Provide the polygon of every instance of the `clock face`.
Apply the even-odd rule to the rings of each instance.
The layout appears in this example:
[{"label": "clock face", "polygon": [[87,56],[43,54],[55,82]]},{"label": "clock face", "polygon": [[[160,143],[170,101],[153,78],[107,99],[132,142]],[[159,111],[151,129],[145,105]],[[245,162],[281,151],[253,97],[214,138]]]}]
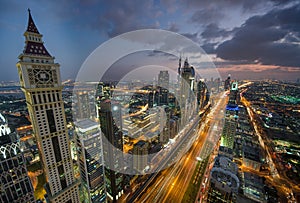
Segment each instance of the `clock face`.
[{"label": "clock face", "polygon": [[52,82],[52,72],[49,70],[38,70],[36,69],[34,70],[35,74],[36,82],[39,84],[44,84]]},{"label": "clock face", "polygon": [[46,65],[31,65],[33,66],[27,69],[29,82],[30,85],[33,85],[38,88],[53,87],[58,84],[58,75],[55,68],[50,67],[52,66]]},{"label": "clock face", "polygon": [[48,72],[43,71],[38,74],[38,79],[41,81],[45,82],[49,81],[50,77]]}]

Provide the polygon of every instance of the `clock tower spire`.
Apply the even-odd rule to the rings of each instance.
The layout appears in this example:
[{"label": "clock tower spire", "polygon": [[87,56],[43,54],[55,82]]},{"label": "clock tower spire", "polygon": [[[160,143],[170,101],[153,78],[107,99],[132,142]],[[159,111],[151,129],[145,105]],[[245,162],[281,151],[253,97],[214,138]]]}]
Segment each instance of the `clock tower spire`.
[{"label": "clock tower spire", "polygon": [[47,181],[45,187],[47,194],[47,202],[54,203],[79,203],[79,198],[78,181],[74,178],[73,164],[69,142],[68,132],[64,107],[64,103],[62,97],[62,91],[63,87],[61,83],[60,74],[60,65],[54,62],[54,57],[52,57],[46,49],[42,40],[42,34],[40,34],[35,24],[29,10],[28,9],[29,15],[27,28],[24,34],[25,38],[25,47],[23,51],[19,56],[19,60],[16,65],[18,70],[21,88],[24,93],[35,136],[38,144],[40,156]]},{"label": "clock tower spire", "polygon": [[46,57],[52,57],[46,49],[42,40],[43,35],[39,33],[39,32],[35,24],[31,15],[30,9],[28,9],[28,13],[29,15],[27,28],[24,34],[25,38],[25,47],[23,51],[23,55],[22,54],[18,57],[21,57],[25,54],[28,55],[45,58]]}]

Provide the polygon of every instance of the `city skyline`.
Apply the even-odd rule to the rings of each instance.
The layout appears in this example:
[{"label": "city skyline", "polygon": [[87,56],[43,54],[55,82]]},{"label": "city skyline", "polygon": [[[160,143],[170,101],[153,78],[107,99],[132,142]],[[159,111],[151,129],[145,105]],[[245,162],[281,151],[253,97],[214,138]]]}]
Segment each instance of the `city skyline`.
[{"label": "city skyline", "polygon": [[[245,1],[234,2],[221,0],[218,4],[222,10],[209,1],[157,0],[142,2],[128,1],[121,3],[90,0],[75,2],[67,8],[68,2],[61,2],[64,7],[49,13],[44,10],[58,6],[57,2],[44,2],[42,6],[30,3],[3,2],[0,11],[10,6],[27,11],[22,17],[26,19],[25,28],[16,38],[22,38],[24,49],[19,45],[17,54],[11,50],[18,42],[13,41],[6,51],[11,55],[15,54],[17,71],[3,74],[8,81],[10,73],[19,77],[19,86],[11,82],[0,82],[0,200],[5,202],[44,203],[91,203],[95,202],[120,203],[147,202],[224,202],[297,203],[300,199],[300,96],[300,82],[298,54],[300,35],[298,17],[300,13],[300,2],[275,0],[249,2]],[[100,42],[78,70],[75,66],[93,45],[84,42],[95,42],[96,37]],[[69,63],[68,53],[71,58],[72,68],[64,69],[62,64]],[[63,74],[74,74],[74,78],[64,81]],[[32,10],[44,11],[45,16],[36,15]],[[78,49],[69,49],[67,42]],[[55,32],[56,28],[66,33]],[[96,29],[101,24],[102,30]],[[15,15],[12,22],[19,16]],[[7,29],[5,22],[2,27]]]},{"label": "city skyline", "polygon": [[[209,55],[218,68],[223,79],[230,73],[237,79],[271,79],[294,80],[298,79],[299,71],[299,32],[298,24],[299,14],[299,3],[295,1],[255,1],[250,3],[246,1],[232,2],[222,1],[217,4],[206,1],[199,3],[195,1],[184,2],[179,0],[177,1],[160,1],[138,2],[130,1],[121,3],[94,1],[77,2],[70,4],[64,1],[63,6],[57,6],[58,2],[46,2],[39,4],[32,2],[20,2],[15,1],[1,2],[1,37],[2,51],[0,68],[7,73],[6,77],[0,77],[0,81],[17,80],[16,71],[13,67],[16,61],[14,56],[18,55],[18,51],[23,45],[19,34],[25,30],[23,17],[26,13],[27,8],[31,8],[38,23],[38,29],[43,30],[50,54],[57,52],[57,60],[62,64],[62,80],[74,79],[81,65],[91,52],[105,41],[122,33],[139,29],[150,28],[170,30],[186,36],[202,47]],[[222,6],[222,11],[218,10],[218,6]]]}]

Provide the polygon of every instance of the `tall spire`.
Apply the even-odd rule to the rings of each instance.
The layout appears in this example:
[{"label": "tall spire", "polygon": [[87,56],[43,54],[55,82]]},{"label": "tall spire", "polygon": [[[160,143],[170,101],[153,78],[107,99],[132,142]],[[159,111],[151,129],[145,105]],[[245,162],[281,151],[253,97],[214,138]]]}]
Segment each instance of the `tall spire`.
[{"label": "tall spire", "polygon": [[40,34],[32,18],[31,13],[29,7],[28,9],[29,16],[28,21],[27,32],[31,32],[35,33]]},{"label": "tall spire", "polygon": [[188,57],[186,57],[184,64],[184,68],[189,68]]},{"label": "tall spire", "polygon": [[180,55],[179,62],[178,71],[179,76],[181,72],[181,52]]},{"label": "tall spire", "polygon": [[29,14],[27,30],[25,31],[24,35],[26,39],[25,43],[26,43],[23,53],[23,54],[34,55],[44,56],[51,57],[51,56],[45,47],[42,40],[42,34],[40,34],[35,24],[31,15],[30,9],[28,9],[28,14]]}]

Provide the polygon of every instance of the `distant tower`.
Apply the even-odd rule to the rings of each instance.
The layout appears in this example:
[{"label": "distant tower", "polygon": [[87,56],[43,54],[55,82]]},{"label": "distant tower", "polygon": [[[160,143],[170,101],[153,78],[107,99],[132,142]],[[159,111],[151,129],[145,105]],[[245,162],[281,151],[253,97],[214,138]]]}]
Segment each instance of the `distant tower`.
[{"label": "distant tower", "polygon": [[224,83],[224,89],[225,91],[230,89],[231,80],[231,76],[230,73]]},{"label": "distant tower", "polygon": [[159,75],[158,76],[158,85],[167,89],[169,88],[169,74],[167,70],[165,71],[160,71]]},{"label": "distant tower", "polygon": [[181,126],[185,126],[189,119],[188,116],[192,113],[188,111],[192,110],[192,109],[190,105],[194,105],[190,102],[192,102],[193,95],[195,87],[194,83],[195,77],[195,71],[193,67],[188,63],[187,57],[184,63],[184,66],[180,68],[180,76],[179,78],[180,90],[179,96],[180,94],[179,102],[181,110],[182,115],[181,116]]},{"label": "distant tower", "polygon": [[75,203],[79,202],[79,192],[78,187],[79,183],[75,180],[74,175],[67,127],[64,107],[64,103],[62,99],[62,91],[63,87],[61,83],[59,64],[54,62],[54,57],[52,57],[46,49],[42,40],[42,36],[39,32],[35,24],[29,10],[29,17],[27,29],[24,34],[25,38],[25,47],[22,54],[19,55],[19,60],[17,64],[21,87],[25,95],[28,109],[37,141],[44,171],[46,175],[47,183],[45,187],[47,194],[47,202],[71,203]]},{"label": "distant tower", "polygon": [[99,203],[106,202],[106,195],[104,175],[103,156],[101,131],[98,123],[93,121],[89,119],[86,119],[75,122],[76,135],[76,139],[78,150],[78,160],[80,169],[81,183],[81,194],[84,200],[83,201],[87,203]]},{"label": "distant tower", "polygon": [[207,103],[206,104],[207,99],[206,98],[208,90],[206,84],[205,85],[204,80],[199,80],[197,84],[197,102],[199,110],[203,108]]},{"label": "distant tower", "polygon": [[169,75],[168,71],[160,71],[159,75],[158,76],[158,92],[159,90],[158,97],[158,105],[168,105],[169,86]]},{"label": "distant tower", "polygon": [[83,119],[94,118],[96,117],[95,112],[95,101],[93,96],[90,96],[95,92],[79,91],[72,95],[74,96],[73,101],[73,109],[75,117],[78,120]]},{"label": "distant tower", "polygon": [[22,150],[20,146],[20,142],[16,134],[12,133],[5,118],[0,113],[0,202],[16,202],[33,203],[35,202],[33,192],[33,188],[30,180],[27,173],[24,156]]}]

